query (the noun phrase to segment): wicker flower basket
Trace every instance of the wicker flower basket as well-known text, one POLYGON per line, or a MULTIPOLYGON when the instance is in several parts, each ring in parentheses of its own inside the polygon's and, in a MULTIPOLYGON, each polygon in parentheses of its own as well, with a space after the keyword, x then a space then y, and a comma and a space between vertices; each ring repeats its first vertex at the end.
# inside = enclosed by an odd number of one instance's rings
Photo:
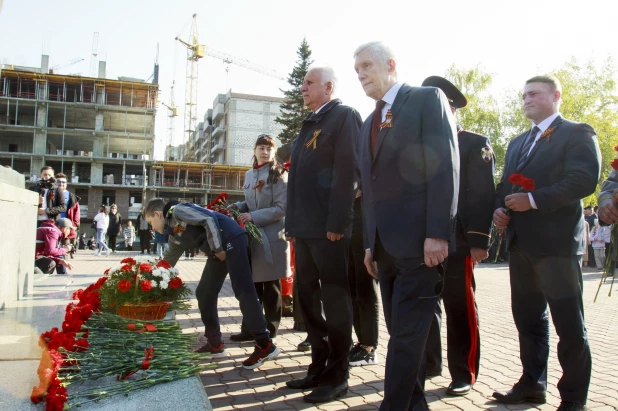
POLYGON ((117 314, 122 317, 143 320, 159 320, 164 318, 171 304, 170 302, 151 302, 136 304, 126 303, 117 307, 117 314))

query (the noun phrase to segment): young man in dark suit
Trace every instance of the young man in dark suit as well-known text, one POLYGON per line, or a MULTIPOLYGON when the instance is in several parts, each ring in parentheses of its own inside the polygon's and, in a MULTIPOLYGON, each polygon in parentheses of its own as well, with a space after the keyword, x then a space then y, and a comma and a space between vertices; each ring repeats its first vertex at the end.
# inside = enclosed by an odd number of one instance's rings
POLYGON ((507 150, 503 177, 497 187, 497 208, 494 213, 494 223, 499 228, 508 228, 509 263, 511 283, 512 312, 519 333, 520 351, 523 373, 519 381, 507 392, 496 392, 492 395, 500 402, 509 403, 535 402, 544 403, 546 398, 549 345, 549 307, 558 338, 558 358, 564 373, 557 385, 562 401, 559 410, 585 410, 591 371, 591 356, 584 319, 582 271, 581 264, 586 245, 582 199, 594 192, 600 175, 601 157, 595 131, 587 124, 565 120, 559 113, 562 90, 558 80, 551 76, 536 76, 526 82, 522 95, 524 115, 532 121, 531 129, 513 139, 507 150), (528 192, 520 192, 508 179, 515 172, 533 180, 536 188, 528 192))
MULTIPOLYGON (((447 318, 447 326, 448 366, 452 381, 446 391, 447 395, 459 396, 468 394, 478 375, 480 362, 480 340, 478 312, 475 300, 474 266, 488 257, 491 235, 491 227, 495 201, 494 172, 494 155, 489 137, 467 131, 457 124, 460 165, 460 182, 457 214, 456 251, 449 254, 444 289, 442 297, 447 318)), ((441 320, 441 310, 439 306, 431 328, 426 351, 427 355, 427 376, 440 374, 442 367, 442 356, 440 330, 441 320)), ((446 94, 452 113, 467 105, 467 99, 450 81, 438 76, 432 76, 424 80, 421 86, 438 87, 446 94)))
POLYGON ((352 316, 351 298, 347 274, 348 266, 348 246, 351 230, 353 203, 356 192, 356 164, 355 150, 359 129, 362 121, 357 111, 334 98, 336 77, 329 67, 313 67, 307 72, 300 90, 303 95, 304 103, 312 112, 304 121, 293 146, 289 173, 286 216, 285 222, 286 236, 294 242, 296 267, 295 280, 297 287, 300 306, 307 330, 312 352, 312 362, 305 378, 286 382, 288 387, 297 389, 316 388, 303 398, 308 402, 326 402, 346 394, 348 390, 348 355, 351 344, 352 316))
POLYGON ((423 355, 434 313, 441 293, 443 278, 442 263, 449 254, 449 243, 454 250, 454 233, 459 181, 459 163, 455 124, 445 94, 437 88, 413 87, 397 81, 397 64, 393 52, 382 42, 372 42, 361 46, 354 52, 356 73, 366 94, 376 101, 376 109, 365 121, 359 137, 359 160, 365 240, 365 266, 379 280, 386 323, 390 336, 387 353, 384 397, 380 411, 428 410, 423 388, 425 376, 423 355))

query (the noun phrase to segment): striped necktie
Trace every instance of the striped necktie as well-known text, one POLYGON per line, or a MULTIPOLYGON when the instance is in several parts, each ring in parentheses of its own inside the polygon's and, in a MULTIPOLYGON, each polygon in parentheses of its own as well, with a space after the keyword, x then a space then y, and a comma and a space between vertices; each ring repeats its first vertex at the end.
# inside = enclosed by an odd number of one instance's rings
POLYGON ((520 171, 526 161, 529 153, 532 146, 535 141, 537 135, 540 130, 536 125, 531 131, 527 137, 526 141, 525 141, 521 151, 517 169, 517 171, 520 171))

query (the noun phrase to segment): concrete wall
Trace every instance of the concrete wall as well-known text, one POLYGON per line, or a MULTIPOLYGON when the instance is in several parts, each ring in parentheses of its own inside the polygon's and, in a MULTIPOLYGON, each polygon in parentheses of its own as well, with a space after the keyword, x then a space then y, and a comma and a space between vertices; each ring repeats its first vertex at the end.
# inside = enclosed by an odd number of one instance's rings
POLYGON ((18 300, 27 294, 32 292, 35 248, 38 195, 24 188, 25 184, 25 177, 17 172, 4 167, 0 167, 0 215, 2 219, 0 226, 4 235, 0 236, 1 263, 0 278, 0 309, 3 309, 6 303, 18 300))

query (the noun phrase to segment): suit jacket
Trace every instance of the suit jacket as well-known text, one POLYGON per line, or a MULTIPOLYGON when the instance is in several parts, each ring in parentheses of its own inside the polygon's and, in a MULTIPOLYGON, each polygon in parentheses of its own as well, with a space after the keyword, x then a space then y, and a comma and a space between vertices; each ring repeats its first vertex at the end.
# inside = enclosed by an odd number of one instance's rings
POLYGON ((431 87, 413 87, 403 84, 391 106, 392 128, 381 128, 375 156, 371 152, 370 139, 372 114, 365 120, 359 138, 359 164, 362 192, 362 199, 365 233, 364 239, 365 247, 374 251, 376 234, 387 252, 395 258, 424 258, 424 239, 429 238, 438 238, 450 241, 454 250, 454 233, 459 181, 459 161, 455 125, 446 97, 439 89, 431 87))
POLYGON ((555 130, 547 137, 538 140, 521 169, 517 170, 523 144, 530 131, 529 130, 513 139, 508 146, 505 161, 504 173, 496 189, 497 195, 496 208, 505 207, 504 200, 506 196, 517 190, 507 179, 514 173, 518 173, 534 180, 536 188, 531 194, 538 209, 532 209, 525 212, 513 212, 508 231, 508 243, 510 248, 515 237, 520 249, 532 255, 545 256, 572 256, 584 254, 586 246, 582 199, 594 192, 600 176, 601 156, 595 132, 588 124, 569 121, 559 115, 549 127, 555 130))
POLYGON ((482 135, 461 129, 458 125, 458 138, 460 165, 460 180, 457 212, 458 245, 466 245, 473 248, 489 249, 492 219, 495 202, 495 188, 494 181, 495 159, 489 138, 482 135))
POLYGON ((362 120, 356 110, 342 104, 341 100, 335 99, 326 104, 317 114, 311 114, 305 119, 292 148, 291 161, 287 189, 287 207, 285 219, 286 235, 290 237, 311 238, 325 238, 328 232, 350 235, 353 212, 352 207, 356 192, 356 143, 362 120))

